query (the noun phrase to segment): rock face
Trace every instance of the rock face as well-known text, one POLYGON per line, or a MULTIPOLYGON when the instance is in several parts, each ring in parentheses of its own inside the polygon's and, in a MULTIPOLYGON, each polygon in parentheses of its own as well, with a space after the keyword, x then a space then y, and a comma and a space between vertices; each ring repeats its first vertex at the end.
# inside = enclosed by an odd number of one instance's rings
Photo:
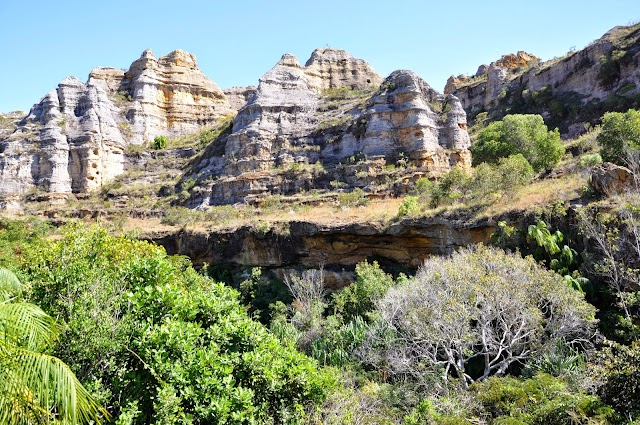
POLYGON ((344 87, 350 87, 354 89, 365 89, 373 85, 377 86, 382 83, 382 79, 370 66, 366 61, 354 57, 346 51, 342 50, 326 48, 314 50, 305 65, 305 73, 315 88, 322 90, 344 87))
POLYGON ((242 269, 258 267, 280 274, 295 268, 316 268, 324 266, 331 287, 339 287, 354 279, 348 271, 353 271, 356 264, 371 258, 377 258, 381 263, 415 269, 427 258, 434 255, 449 255, 461 247, 479 243, 486 243, 497 227, 489 223, 468 225, 440 220, 403 221, 386 227, 374 223, 327 225, 303 222, 282 223, 288 226, 284 235, 276 231, 258 232, 247 226, 237 229, 202 233, 194 231, 148 234, 143 237, 163 246, 169 254, 188 255, 195 265, 224 264, 231 268, 242 269))
POLYGON ((500 118, 508 113, 540 113, 551 128, 558 126, 563 134, 572 137, 584 130, 584 123, 594 124, 604 112, 615 110, 623 111, 639 105, 636 98, 640 91, 640 24, 627 27, 616 27, 582 50, 569 52, 566 56, 541 63, 538 58, 525 52, 519 52, 515 55, 506 55, 487 67, 483 64, 474 77, 450 77, 444 91, 458 97, 468 115, 472 116, 485 111, 494 118, 500 118))
POLYGON ((607 162, 595 167, 592 172, 589 183, 596 192, 607 196, 620 193, 630 189, 633 183, 633 179, 631 171, 628 168, 616 165, 612 163, 607 162))
POLYGON ((248 101, 250 97, 254 94, 256 90, 256 86, 247 86, 245 87, 234 87, 223 89, 223 91, 228 100, 231 107, 237 111, 243 107, 248 101))
POLYGON ((396 71, 384 80, 377 91, 371 91, 372 83, 381 82, 380 77, 363 61, 338 50, 320 49, 314 51, 306 66, 302 67, 295 56, 287 54, 261 78, 255 92, 234 120, 231 134, 226 139, 224 156, 205 156, 195 169, 193 177, 200 181, 214 179, 210 186, 191 200, 192 207, 247 201, 249 197, 266 193, 287 195, 300 189, 327 188, 328 182, 341 180, 337 165, 349 158, 382 158, 382 167, 403 158, 411 161, 424 175, 435 176, 457 165, 468 167, 471 162, 465 112, 456 97, 439 94, 415 74, 409 71, 396 71), (296 165, 305 166, 322 163, 324 178, 302 182, 299 175, 291 181, 276 170, 296 165))
POLYGON ((466 115, 458 99, 451 95, 444 96, 438 93, 413 72, 401 70, 393 73, 386 79, 381 89, 369 101, 366 108, 356 122, 366 123, 360 133, 357 126, 343 140, 342 156, 351 155, 358 150, 367 155, 379 155, 390 156, 401 153, 406 154, 419 167, 426 167, 434 176, 446 171, 457 165, 467 168, 471 166, 470 141, 467 131, 466 115))
POLYGON ((412 165, 413 177, 435 177, 457 165, 470 167, 469 141, 465 112, 456 96, 439 94, 411 71, 396 71, 384 80, 363 60, 337 49, 316 49, 303 67, 294 55, 285 54, 277 64, 260 78, 258 86, 240 87, 222 90, 199 70, 193 54, 178 50, 158 59, 149 49, 125 71, 107 67, 92 69, 86 84, 71 76, 49 93, 19 123, 3 117, 0 133, 0 203, 7 205, 28 194, 49 199, 71 193, 83 193, 98 188, 141 160, 127 156, 128 146, 150 142, 157 135, 175 136, 188 134, 226 119, 238 110, 230 130, 208 147, 185 177, 195 178, 197 190, 192 191, 188 206, 195 207, 258 200, 273 194, 285 195, 315 189, 331 189, 331 184, 349 188, 361 187, 373 194, 382 189, 403 193, 407 181, 390 181, 390 176, 382 173, 388 165, 412 165))
POLYGON ((480 65, 475 75, 471 77, 462 75, 449 78, 445 87, 444 92, 448 94, 454 94, 459 97, 465 110, 475 111, 489 109, 500 96, 514 76, 523 72, 539 64, 541 59, 524 51, 520 51, 515 54, 504 55, 498 60, 488 65, 480 65))
POLYGON ((68 77, 31 109, 28 115, 14 126, 3 125, 0 134, 0 206, 15 207, 18 199, 28 192, 59 194, 85 192, 96 188, 124 171, 127 163, 124 153, 127 146, 151 140, 157 135, 179 135, 193 132, 202 126, 215 124, 218 118, 234 112, 222 91, 197 68, 196 59, 192 54, 177 50, 157 60, 151 51, 147 49, 127 72, 113 68, 96 68, 90 74, 86 84, 73 77, 68 77))
POLYGON ((42 99, 19 124, 18 128, 9 136, 1 141, 0 168, 0 197, 8 199, 31 190, 56 193, 65 193, 86 191, 99 186, 103 180, 107 180, 122 172, 124 164, 122 153, 126 145, 118 126, 124 119, 118 115, 118 109, 108 98, 107 94, 100 86, 90 83, 86 85, 73 77, 68 77, 42 99))
POLYGON ((182 50, 176 50, 157 60, 150 50, 146 50, 138 60, 133 63, 123 77, 119 91, 131 97, 131 102, 126 113, 134 133, 141 135, 143 140, 151 140, 159 134, 179 135, 192 132, 203 126, 215 124, 217 119, 234 112, 222 90, 198 69, 195 56, 182 50))

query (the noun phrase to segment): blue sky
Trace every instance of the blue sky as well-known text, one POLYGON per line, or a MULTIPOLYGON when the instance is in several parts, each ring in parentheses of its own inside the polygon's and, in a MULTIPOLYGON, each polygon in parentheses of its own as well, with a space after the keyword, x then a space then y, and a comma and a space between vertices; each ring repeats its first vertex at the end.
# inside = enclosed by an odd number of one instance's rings
POLYGON ((304 64, 314 48, 327 46, 344 49, 367 61, 384 77, 396 69, 412 69, 441 92, 449 75, 475 72, 479 64, 491 62, 505 53, 524 50, 546 59, 562 55, 573 47, 580 49, 616 25, 625 25, 640 20, 640 0, 579 1, 575 0, 501 1, 360 1, 334 0, 316 1, 254 0, 218 2, 214 1, 117 0, 101 1, 0 0, 0 38, 3 42, 0 67, 0 111, 27 110, 69 74, 85 81, 90 70, 97 66, 127 67, 148 47, 160 56, 179 48, 196 54, 201 70, 222 87, 255 84, 260 76, 273 66, 284 52, 294 53, 304 64))

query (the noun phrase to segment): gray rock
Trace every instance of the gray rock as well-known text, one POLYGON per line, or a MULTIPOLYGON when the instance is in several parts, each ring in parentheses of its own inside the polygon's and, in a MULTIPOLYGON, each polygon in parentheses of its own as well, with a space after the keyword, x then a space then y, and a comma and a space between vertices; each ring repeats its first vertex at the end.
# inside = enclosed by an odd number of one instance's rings
POLYGON ((633 181, 633 177, 631 172, 628 168, 616 165, 612 163, 606 162, 595 167, 592 172, 589 183, 595 192, 606 196, 621 193, 631 188, 633 181))
POLYGON ((231 107, 237 111, 243 107, 247 103, 250 98, 256 91, 256 86, 249 86, 245 87, 234 87, 223 89, 223 91, 229 102, 231 107))

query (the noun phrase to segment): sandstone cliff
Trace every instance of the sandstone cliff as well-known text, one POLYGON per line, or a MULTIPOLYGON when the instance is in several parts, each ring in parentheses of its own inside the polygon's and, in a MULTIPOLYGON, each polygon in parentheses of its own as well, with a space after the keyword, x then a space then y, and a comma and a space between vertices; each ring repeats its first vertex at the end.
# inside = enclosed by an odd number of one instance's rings
MULTIPOLYGON (((330 182, 345 182, 345 162, 366 162, 371 159, 376 167, 394 164, 400 159, 412 162, 423 174, 436 176, 458 164, 465 167, 470 166, 469 139, 466 128, 466 115, 459 101, 453 96, 440 95, 415 74, 409 71, 396 71, 383 81, 365 62, 339 50, 317 49, 303 68, 295 56, 287 54, 261 78, 255 92, 234 120, 232 130, 225 140, 225 150, 218 155, 205 155, 194 169, 193 176, 197 181, 212 180, 211 184, 193 196, 189 204, 194 207, 245 201, 268 194, 290 194, 302 190, 327 189, 330 182), (298 174, 290 176, 277 171, 312 166, 317 175, 298 174)), ((361 186, 371 190, 378 182, 371 178, 360 181, 346 181, 347 186, 361 186)), ((370 170, 358 170, 369 174, 370 170)))
MULTIPOLYGON (((206 130, 221 122, 228 122, 239 107, 231 127, 207 146, 203 142, 186 150, 199 158, 193 160, 183 180, 194 180, 188 195, 188 206, 195 207, 259 200, 273 194, 287 195, 315 189, 328 190, 360 187, 371 193, 381 191, 402 193, 408 179, 424 176, 435 177, 457 165, 467 167, 471 164, 465 111, 456 97, 438 93, 411 71, 397 71, 384 79, 365 61, 338 49, 316 49, 303 67, 294 55, 285 54, 277 64, 260 78, 257 87, 239 87, 222 90, 199 70, 193 54, 178 50, 158 59, 147 49, 126 71, 102 66, 92 70, 86 84, 71 76, 49 93, 19 122, 4 117, 0 135, 0 202, 6 207, 17 206, 26 195, 36 199, 63 199, 66 194, 92 192, 128 169, 147 170, 157 155, 141 155, 139 145, 147 145, 157 134, 173 138, 187 135, 194 141, 207 140, 206 130), (412 164, 410 173, 385 173, 385 167, 412 164)), ((178 183, 182 201, 186 185, 178 183)), ((153 175, 159 178, 164 174, 155 169, 153 175)))
MULTIPOLYGON (((27 193, 63 194, 85 192, 96 188, 124 171, 127 165, 125 151, 130 144, 142 144, 161 134, 176 135, 189 133, 203 126, 214 124, 221 117, 234 112, 221 89, 199 71, 193 54, 178 50, 158 59, 148 49, 126 72, 115 68, 96 68, 90 74, 86 84, 73 77, 68 77, 34 106, 26 117, 18 122, 12 121, 0 131, 0 207, 18 208, 22 197, 27 193)), ((4 116, 3 122, 10 120, 4 116)))
POLYGON ((628 27, 616 27, 582 50, 569 53, 563 57, 544 62, 525 52, 503 56, 500 60, 480 67, 475 76, 450 77, 444 92, 452 94, 460 99, 468 115, 474 116, 481 112, 487 112, 494 118, 499 118, 508 113, 541 113, 550 127, 559 127, 562 133, 572 136, 584 130, 584 123, 594 124, 605 111, 623 110, 640 105, 640 24, 628 27))

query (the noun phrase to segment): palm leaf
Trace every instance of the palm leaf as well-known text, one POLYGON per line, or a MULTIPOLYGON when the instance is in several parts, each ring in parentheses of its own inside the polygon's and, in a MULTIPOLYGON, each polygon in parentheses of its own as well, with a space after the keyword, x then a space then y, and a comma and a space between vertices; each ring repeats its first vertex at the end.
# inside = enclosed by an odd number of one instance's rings
POLYGON ((59 335, 59 330, 54 320, 38 307, 32 304, 12 301, 5 296, 21 286, 14 274, 0 268, 0 294, 4 300, 0 302, 0 423, 10 425, 50 423, 67 424, 101 423, 103 418, 108 418, 108 413, 98 404, 81 384, 67 365, 57 358, 41 352, 51 347, 59 335))
POLYGON ((9 270, 5 268, 0 268, 0 297, 4 298, 9 296, 14 295, 20 292, 22 288, 22 284, 14 273, 9 270))
POLYGON ((59 334, 59 330, 54 320, 38 307, 29 303, 5 302, 0 303, 0 335, 7 343, 32 349, 45 349, 53 345, 59 334))
POLYGON ((23 422, 17 419, 31 416, 42 419, 55 419, 63 423, 75 424, 95 422, 99 424, 102 418, 108 416, 105 410, 93 399, 89 393, 81 384, 67 365, 55 357, 17 347, 13 348, 4 353, 12 355, 7 362, 10 367, 1 371, 3 396, 0 396, 0 416, 2 423, 17 424, 23 422), (11 408, 7 410, 7 402, 11 403, 11 408))

